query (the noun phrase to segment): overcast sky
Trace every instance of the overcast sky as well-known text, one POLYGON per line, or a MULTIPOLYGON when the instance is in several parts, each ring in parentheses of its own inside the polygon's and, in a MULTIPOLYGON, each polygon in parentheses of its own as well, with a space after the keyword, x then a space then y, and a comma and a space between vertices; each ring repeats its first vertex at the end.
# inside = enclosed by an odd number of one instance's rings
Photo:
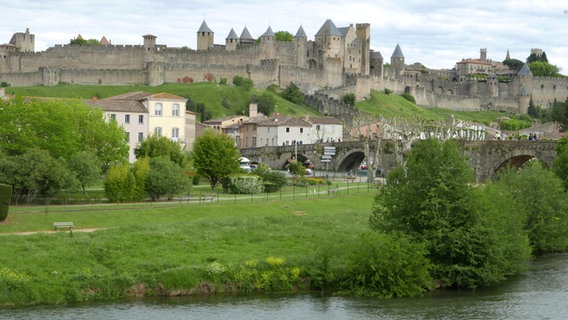
POLYGON ((388 63, 397 43, 401 46, 407 65, 418 61, 431 68, 453 68, 457 62, 465 58, 479 58, 480 48, 487 48, 487 58, 497 61, 504 60, 508 48, 512 58, 525 61, 533 47, 546 51, 549 62, 560 67, 562 74, 568 74, 568 0, 481 0, 473 1, 451 0, 384 0, 362 1, 312 0, 269 1, 251 0, 230 1, 226 0, 113 0, 83 1, 17 0, 3 5, 0 14, 0 43, 9 43, 13 32, 23 32, 27 28, 35 35, 37 52, 57 44, 65 44, 80 33, 84 39, 101 39, 103 35, 114 44, 142 45, 142 35, 151 34, 157 36, 157 43, 173 47, 196 48, 196 32, 204 19, 215 34, 215 44, 223 44, 232 27, 239 36, 246 25, 253 38, 260 37, 270 25, 274 32, 285 31, 295 34, 301 24, 311 41, 326 19, 331 19, 338 28, 358 23, 369 23, 371 27, 371 48, 381 53, 388 63))

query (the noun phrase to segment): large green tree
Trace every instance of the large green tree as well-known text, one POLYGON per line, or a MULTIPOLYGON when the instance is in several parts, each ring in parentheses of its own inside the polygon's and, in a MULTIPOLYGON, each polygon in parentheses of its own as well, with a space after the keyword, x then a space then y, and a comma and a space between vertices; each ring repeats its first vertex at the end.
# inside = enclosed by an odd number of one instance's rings
POLYGON ((494 231, 484 204, 471 185, 473 174, 471 169, 461 154, 455 142, 449 140, 442 142, 432 139, 421 141, 413 148, 405 165, 392 171, 388 178, 389 183, 381 189, 376 198, 370 221, 372 227, 379 231, 389 233, 401 233, 420 243, 424 243, 428 252, 426 256, 432 261, 432 276, 446 286, 474 288, 503 280, 512 268, 509 262, 505 260, 503 246, 498 235, 494 231))
POLYGON ((147 191, 153 201, 157 201, 164 197, 170 200, 177 194, 182 194, 187 191, 191 182, 190 177, 185 174, 183 169, 174 162, 167 156, 158 156, 150 159, 150 170, 145 182, 146 191, 147 191))
POLYGON ((211 130, 207 130, 204 134, 196 139, 192 149, 193 160, 193 164, 199 175, 206 178, 210 183, 212 190, 224 178, 233 173, 240 172, 239 159, 240 155, 235 145, 234 139, 229 136, 219 134, 211 130))
POLYGON ((568 194, 563 185, 563 181, 549 169, 545 169, 539 161, 530 161, 521 171, 511 171, 501 175, 499 181, 512 195, 516 203, 521 204, 518 214, 522 216, 531 245, 535 254, 541 254, 555 252, 563 252, 568 250, 568 194))
POLYGON ((566 190, 568 190, 568 137, 564 137, 558 141, 557 148, 557 156, 554 161, 553 165, 553 169, 556 174, 563 180, 564 184, 566 190))
POLYGON ((529 68, 531 72, 534 76, 555 77, 559 77, 561 76, 560 72, 560 68, 547 62, 540 61, 536 61, 529 64, 529 68))
POLYGON ((128 156, 128 145, 124 138, 124 131, 114 121, 106 122, 102 110, 90 107, 79 100, 71 99, 34 99, 28 100, 17 98, 7 101, 0 100, 0 124, 0 150, 10 156, 20 155, 31 149, 39 149, 46 150, 54 158, 67 160, 73 155, 81 151, 90 151, 95 153, 101 162, 103 169, 107 169, 111 163, 126 161, 128 156))

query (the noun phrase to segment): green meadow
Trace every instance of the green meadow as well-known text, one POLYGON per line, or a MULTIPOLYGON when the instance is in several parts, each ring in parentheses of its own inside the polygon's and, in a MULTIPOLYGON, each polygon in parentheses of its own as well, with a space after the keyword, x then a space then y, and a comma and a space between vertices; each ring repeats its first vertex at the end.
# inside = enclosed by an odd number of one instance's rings
POLYGON ((367 230, 375 189, 360 189, 342 190, 333 196, 285 197, 281 200, 221 201, 210 203, 187 203, 151 204, 98 206, 93 210, 72 211, 71 206, 60 212, 51 207, 43 212, 29 213, 18 212, 18 208, 10 212, 7 224, 0 224, 0 238, 4 244, 0 248, 0 306, 61 303, 91 301, 105 301, 136 296, 192 294, 219 292, 235 292, 309 290, 323 287, 323 282, 317 279, 332 278, 329 273, 343 266, 351 243, 359 238, 361 233, 367 230), (72 221, 77 228, 73 231, 51 231, 52 223, 57 221, 72 221))

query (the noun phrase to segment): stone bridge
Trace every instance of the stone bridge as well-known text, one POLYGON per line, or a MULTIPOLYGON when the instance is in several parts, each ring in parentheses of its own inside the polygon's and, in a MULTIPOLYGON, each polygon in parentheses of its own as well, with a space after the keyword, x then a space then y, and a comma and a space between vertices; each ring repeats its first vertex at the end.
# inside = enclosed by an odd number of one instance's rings
MULTIPOLYGON (((475 174, 476 182, 483 182, 494 179, 500 169, 510 166, 520 167, 529 160, 540 160, 547 166, 551 167, 556 155, 556 141, 530 141, 526 140, 518 141, 500 140, 470 141, 460 140, 458 143, 475 174)), ((357 171, 361 163, 365 159, 364 152, 364 143, 360 141, 327 143, 315 144, 305 144, 293 146, 277 146, 240 149, 241 155, 259 163, 265 163, 274 169, 284 169, 290 159, 296 158, 303 162, 309 160, 314 163, 316 169, 339 171, 340 172, 357 171), (328 164, 321 162, 325 147, 335 147, 336 153, 328 164)), ((385 174, 400 164, 401 157, 396 155, 395 141, 385 139, 381 146, 381 168, 385 174)))

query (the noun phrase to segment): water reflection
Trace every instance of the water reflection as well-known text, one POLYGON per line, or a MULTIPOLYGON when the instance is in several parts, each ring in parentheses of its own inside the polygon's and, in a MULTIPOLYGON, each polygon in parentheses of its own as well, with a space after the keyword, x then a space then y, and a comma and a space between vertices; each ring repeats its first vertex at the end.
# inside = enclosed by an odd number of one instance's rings
POLYGON ((275 294, 255 296, 214 296, 202 298, 191 297, 175 298, 155 298, 145 300, 106 304, 87 304, 63 306, 44 306, 27 308, 5 309, 0 311, 0 319, 118 319, 122 320, 137 319, 266 319, 274 320, 285 319, 453 319, 565 319, 568 314, 568 255, 551 255, 534 262, 530 271, 496 288, 473 291, 438 291, 421 298, 380 300, 369 298, 333 297, 314 294, 283 295, 275 294))

